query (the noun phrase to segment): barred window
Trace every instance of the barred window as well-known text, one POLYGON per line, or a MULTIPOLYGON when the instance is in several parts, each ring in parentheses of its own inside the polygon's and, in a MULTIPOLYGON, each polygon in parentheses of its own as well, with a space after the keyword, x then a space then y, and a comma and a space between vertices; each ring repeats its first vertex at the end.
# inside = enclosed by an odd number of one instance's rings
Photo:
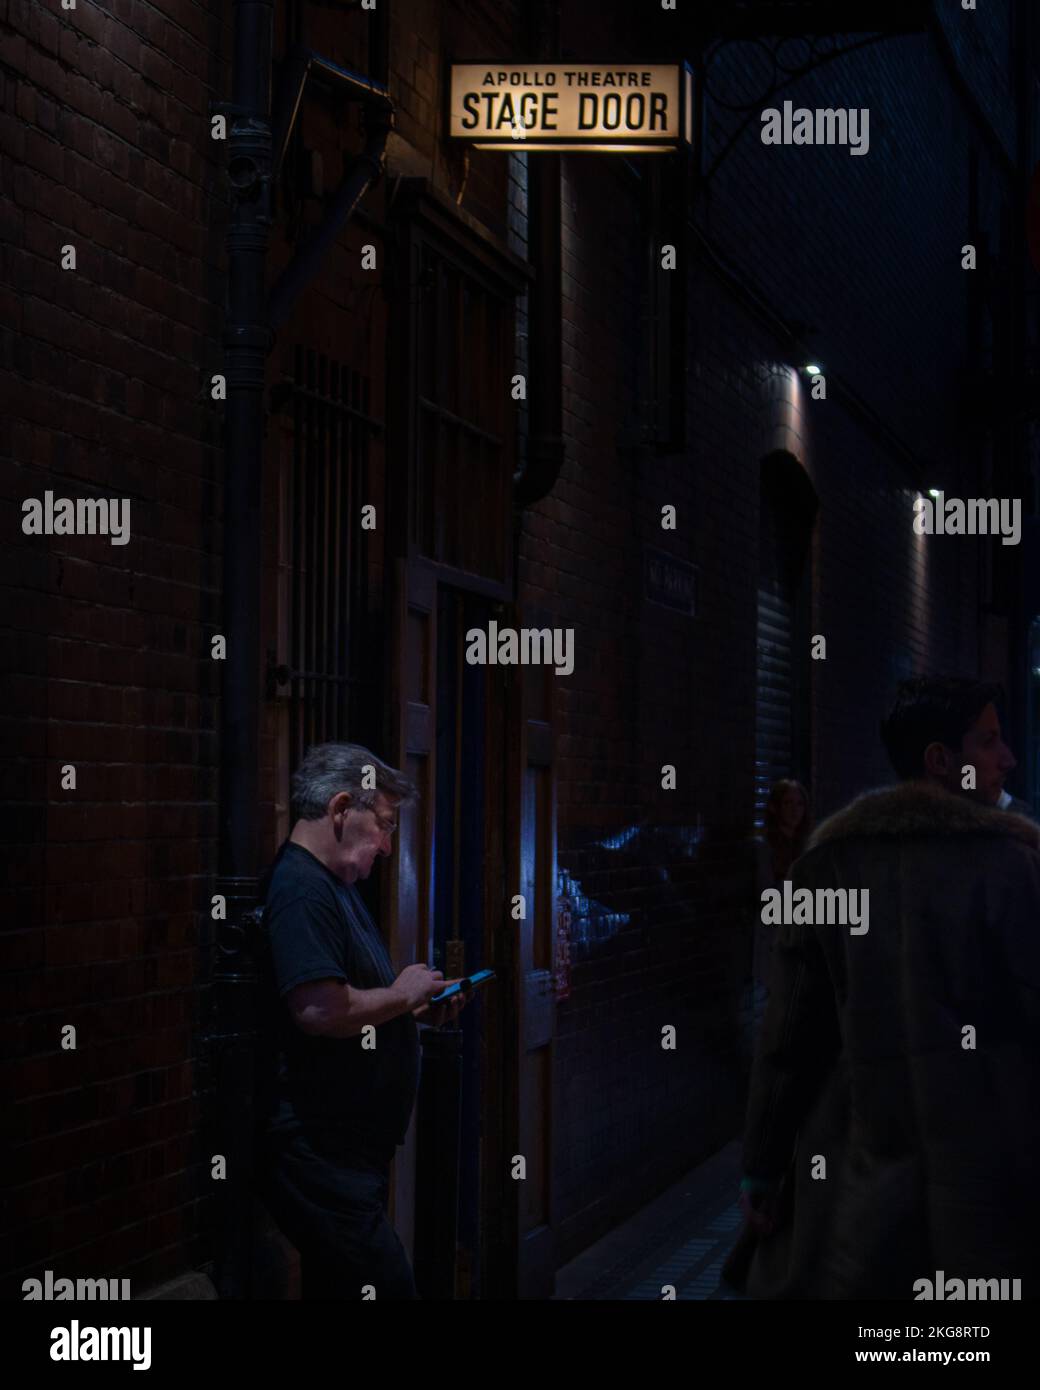
POLYGON ((316 743, 358 736, 363 683, 359 676, 366 608, 366 572, 360 522, 366 487, 370 440, 383 426, 369 414, 369 380, 359 372, 310 348, 296 347, 293 379, 283 387, 293 419, 293 443, 283 471, 281 611, 279 641, 284 664, 269 668, 269 683, 288 703, 288 772, 291 777, 307 748, 316 743))
POLYGON ((495 289, 444 252, 424 240, 419 249, 417 352, 416 506, 413 518, 413 536, 421 552, 433 561, 497 581, 505 580, 508 512, 515 443, 511 391, 513 349, 512 309, 495 289))

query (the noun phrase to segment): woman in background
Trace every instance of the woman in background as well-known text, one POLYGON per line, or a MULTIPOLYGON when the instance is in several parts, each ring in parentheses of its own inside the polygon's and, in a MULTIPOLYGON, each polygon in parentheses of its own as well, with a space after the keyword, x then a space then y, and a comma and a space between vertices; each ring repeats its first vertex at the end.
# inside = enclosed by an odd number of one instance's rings
POLYGON ((809 796, 806 788, 799 781, 784 778, 773 784, 764 808, 764 837, 756 842, 755 909, 756 916, 752 973, 755 984, 756 1015, 764 1004, 768 991, 769 965, 773 942, 773 928, 763 924, 761 919, 762 895, 767 889, 780 888, 789 875, 792 865, 804 850, 813 825, 809 796))

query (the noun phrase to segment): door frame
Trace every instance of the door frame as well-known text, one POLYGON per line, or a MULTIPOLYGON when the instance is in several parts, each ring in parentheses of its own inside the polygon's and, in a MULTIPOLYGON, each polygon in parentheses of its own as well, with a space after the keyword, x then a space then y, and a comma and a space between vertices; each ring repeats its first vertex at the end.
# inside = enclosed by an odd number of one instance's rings
MULTIPOLYGON (((459 570, 419 554, 417 461, 419 282, 424 245, 429 245, 513 303, 532 278, 531 268, 464 211, 455 207, 425 180, 405 178, 395 188, 392 211, 388 209, 388 283, 391 293, 387 340, 388 364, 386 522, 390 556, 386 573, 393 596, 386 610, 394 625, 389 648, 391 703, 387 720, 387 744, 397 765, 407 769, 409 758, 422 758, 428 790, 422 809, 408 808, 402 816, 401 843, 384 883, 384 914, 392 957, 399 969, 416 958, 420 940, 427 950, 434 922, 431 873, 436 789, 437 591, 440 584, 491 599, 499 625, 516 624, 516 520, 510 498, 502 516, 504 568, 498 580, 459 570), (410 666, 421 655, 408 646, 424 649, 422 680, 410 666)), ((485 959, 497 973, 485 1000, 482 1045, 481 1251, 483 1297, 512 1298, 532 1283, 529 1272, 521 1278, 518 1184, 510 1178, 509 1159, 517 1151, 521 1128, 523 988, 519 988, 519 938, 508 909, 520 875, 524 775, 516 760, 517 750, 529 748, 524 720, 523 667, 488 667, 485 790, 485 959)), ((414 1121, 394 1164, 391 1213, 407 1249, 414 1249, 415 1153, 414 1121)), ((549 896, 555 883, 555 784, 551 794, 549 896)), ((552 749, 551 729, 531 735, 531 748, 552 749)), ((551 1157, 551 1129, 544 1138, 551 1157)), ((510 459, 516 439, 510 434, 510 459)))

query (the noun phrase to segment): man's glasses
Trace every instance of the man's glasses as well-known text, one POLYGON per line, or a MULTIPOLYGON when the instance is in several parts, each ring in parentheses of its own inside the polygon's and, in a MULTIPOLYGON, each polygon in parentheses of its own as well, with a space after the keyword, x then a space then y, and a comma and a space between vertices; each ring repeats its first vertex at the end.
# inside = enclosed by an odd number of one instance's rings
POLYGON ((384 834, 392 838, 398 827, 397 821, 387 821, 376 813, 373 808, 372 812, 377 824, 384 834))

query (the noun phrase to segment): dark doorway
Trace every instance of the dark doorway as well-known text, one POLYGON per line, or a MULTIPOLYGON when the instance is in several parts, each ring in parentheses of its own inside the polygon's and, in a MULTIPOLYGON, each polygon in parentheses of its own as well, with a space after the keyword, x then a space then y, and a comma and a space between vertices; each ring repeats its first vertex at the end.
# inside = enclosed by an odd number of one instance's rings
POLYGON ((795 778, 808 786, 811 780, 810 659, 811 619, 811 536, 818 504, 814 489, 794 456, 779 451, 766 457, 761 464, 759 563, 756 641, 756 709, 755 828, 761 832, 764 806, 773 782, 781 778, 795 778))
MULTIPOLYGON (((484 905, 487 899, 486 806, 489 693, 488 667, 465 662, 466 632, 475 627, 486 630, 492 614, 489 602, 474 595, 441 585, 437 594, 436 729, 436 801, 433 846, 433 902, 432 963, 449 978, 471 973, 489 964, 484 905)), ((482 1077, 483 997, 478 993, 464 1010, 458 1034, 433 1040, 425 1063, 417 1213, 417 1277, 423 1261, 421 1233, 438 1209, 436 1265, 429 1265, 426 1297, 475 1299, 481 1292, 482 1177, 481 1146, 483 1131, 482 1077)))

